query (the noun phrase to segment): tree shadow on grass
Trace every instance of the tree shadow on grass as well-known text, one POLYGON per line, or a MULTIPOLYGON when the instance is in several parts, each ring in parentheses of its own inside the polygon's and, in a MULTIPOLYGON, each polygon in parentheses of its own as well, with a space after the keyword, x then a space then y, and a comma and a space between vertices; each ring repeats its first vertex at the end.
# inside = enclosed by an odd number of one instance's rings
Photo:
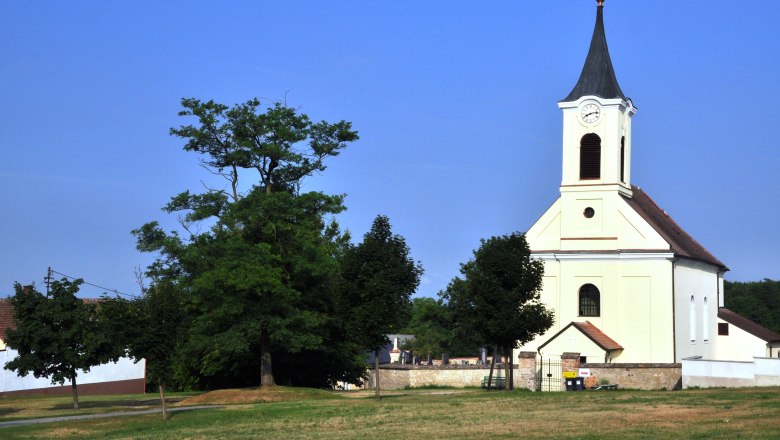
MULTIPOLYGON (((393 399, 410 396, 410 394, 391 394, 389 395, 381 395, 379 400, 383 401, 393 399)), ((360 399, 377 401, 376 397, 372 395, 373 396, 360 397, 360 399)))
MULTIPOLYGON (((125 400, 116 400, 96 401, 84 400, 79 402, 79 409, 82 410, 87 409, 110 408, 114 408, 118 411, 130 408, 139 409, 152 409, 161 405, 159 399, 138 400, 129 399, 125 400)), ((72 409, 72 402, 68 402, 66 403, 60 403, 51 407, 54 410, 61 410, 72 409)), ((169 406, 184 399, 183 398, 167 398, 166 400, 169 406)))
POLYGON ((7 408, 0 408, 0 418, 9 416, 22 410, 19 408, 5 407, 7 408))

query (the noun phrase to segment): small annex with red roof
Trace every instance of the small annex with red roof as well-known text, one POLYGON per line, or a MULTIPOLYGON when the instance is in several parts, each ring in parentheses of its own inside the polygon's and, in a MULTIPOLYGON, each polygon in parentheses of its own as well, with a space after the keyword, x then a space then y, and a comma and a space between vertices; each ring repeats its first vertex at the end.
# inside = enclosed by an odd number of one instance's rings
POLYGON ((544 350, 547 346, 550 351, 564 353, 566 348, 571 346, 571 341, 575 341, 576 346, 580 348, 578 352, 592 353, 600 350, 604 353, 603 362, 607 363, 624 349, 622 346, 604 333, 589 321, 583 322, 571 322, 540 346, 538 350, 544 350), (565 340, 560 347, 555 347, 555 344, 565 340))

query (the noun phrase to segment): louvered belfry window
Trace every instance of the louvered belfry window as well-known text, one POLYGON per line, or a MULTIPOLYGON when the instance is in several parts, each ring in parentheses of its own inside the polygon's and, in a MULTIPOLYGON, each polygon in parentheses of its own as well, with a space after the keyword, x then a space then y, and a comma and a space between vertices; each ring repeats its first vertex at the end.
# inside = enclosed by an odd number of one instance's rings
POLYGON ((579 291, 579 316, 588 317, 596 317, 600 316, 600 293, 597 287, 592 284, 584 284, 579 291))
POLYGON ((586 135, 581 139, 580 158, 580 179, 600 179, 601 149, 601 141, 598 135, 591 133, 586 135))

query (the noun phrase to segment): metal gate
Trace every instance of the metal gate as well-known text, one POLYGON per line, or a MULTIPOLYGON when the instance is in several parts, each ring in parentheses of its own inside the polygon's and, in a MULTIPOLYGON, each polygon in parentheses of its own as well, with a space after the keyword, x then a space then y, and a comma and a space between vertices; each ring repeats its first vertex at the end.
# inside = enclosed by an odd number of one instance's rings
POLYGON ((563 383, 562 364, 559 359, 546 359, 540 358, 539 366, 540 367, 537 372, 537 389, 540 391, 563 391, 563 383))

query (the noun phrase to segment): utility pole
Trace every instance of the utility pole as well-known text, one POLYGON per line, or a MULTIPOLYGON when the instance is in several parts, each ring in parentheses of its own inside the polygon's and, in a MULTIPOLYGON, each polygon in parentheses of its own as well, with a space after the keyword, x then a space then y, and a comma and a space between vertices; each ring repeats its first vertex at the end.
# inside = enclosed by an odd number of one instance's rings
POLYGON ((50 290, 50 285, 52 277, 52 270, 50 266, 49 265, 46 277, 45 276, 44 281, 46 285, 46 294, 47 298, 48 298, 50 290))

